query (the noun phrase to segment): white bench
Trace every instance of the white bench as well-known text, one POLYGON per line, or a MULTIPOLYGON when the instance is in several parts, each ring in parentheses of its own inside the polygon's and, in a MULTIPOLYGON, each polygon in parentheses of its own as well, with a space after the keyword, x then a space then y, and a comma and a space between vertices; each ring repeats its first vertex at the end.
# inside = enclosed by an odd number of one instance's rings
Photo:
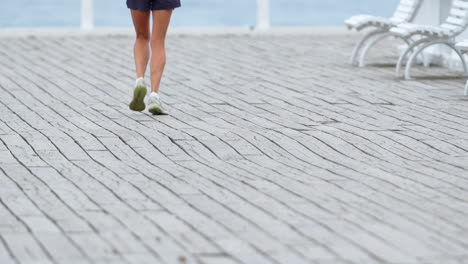
POLYGON ((404 75, 405 79, 411 79, 410 71, 417 56, 427 48, 434 45, 444 45, 449 47, 457 53, 462 62, 465 74, 466 76, 468 73, 467 66, 462 54, 455 46, 455 38, 467 28, 468 24, 468 0, 454 0, 448 17, 445 22, 437 26, 422 25, 411 23, 403 23, 390 29, 390 31, 395 37, 399 37, 407 42, 411 43, 401 55, 398 61, 396 69, 397 76, 400 77, 401 68, 408 56, 405 73, 404 75))
POLYGON ((352 52, 351 63, 353 66, 358 64, 357 58, 361 52, 359 63, 359 66, 365 66, 365 59, 370 49, 379 41, 391 35, 389 32, 390 29, 402 23, 411 22, 416 15, 423 0, 401 0, 396 11, 391 18, 386 18, 369 15, 356 15, 344 21, 349 30, 355 29, 358 31, 371 27, 375 29, 366 34, 357 44, 352 52))

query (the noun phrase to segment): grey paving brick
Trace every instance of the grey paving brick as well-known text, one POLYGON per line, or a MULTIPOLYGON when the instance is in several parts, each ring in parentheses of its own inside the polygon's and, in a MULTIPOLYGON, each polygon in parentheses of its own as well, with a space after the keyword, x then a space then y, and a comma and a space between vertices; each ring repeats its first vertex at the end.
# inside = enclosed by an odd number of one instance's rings
POLYGON ((6 234, 2 236, 5 241, 5 243, 11 251, 17 260, 21 263, 53 263, 51 259, 49 254, 43 246, 38 243, 38 241, 32 238, 31 234, 6 234))

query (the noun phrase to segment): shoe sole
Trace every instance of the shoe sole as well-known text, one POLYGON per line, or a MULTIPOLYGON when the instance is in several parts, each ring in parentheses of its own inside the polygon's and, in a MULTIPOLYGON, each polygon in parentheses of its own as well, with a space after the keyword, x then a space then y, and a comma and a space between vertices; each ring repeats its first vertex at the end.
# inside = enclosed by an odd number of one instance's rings
POLYGON ((133 111, 139 111, 139 112, 143 111, 146 107, 144 100, 145 97, 147 92, 146 87, 141 87, 141 86, 135 88, 133 98, 129 106, 129 108, 133 111))
POLYGON ((151 108, 147 110, 154 115, 168 115, 168 113, 163 111, 160 107, 153 107, 155 108, 151 108))

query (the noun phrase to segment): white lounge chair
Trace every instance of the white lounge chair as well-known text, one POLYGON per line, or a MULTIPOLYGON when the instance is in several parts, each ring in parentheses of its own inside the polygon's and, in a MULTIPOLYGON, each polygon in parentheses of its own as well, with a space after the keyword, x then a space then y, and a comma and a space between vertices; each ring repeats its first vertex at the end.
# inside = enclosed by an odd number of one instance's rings
POLYGON ((389 31, 391 28, 403 23, 411 22, 414 18, 423 0, 400 0, 397 10, 391 18, 386 18, 368 15, 357 15, 350 18, 345 21, 346 26, 351 30, 354 29, 360 31, 366 28, 371 27, 375 29, 369 32, 358 42, 353 51, 351 59, 351 65, 357 65, 357 59, 363 47, 365 47, 360 57, 359 66, 365 66, 365 58, 369 50, 373 46, 379 41, 390 35, 389 31))
POLYGON ((419 54, 427 48, 434 45, 446 45, 456 52, 462 62, 465 74, 466 76, 468 73, 467 66, 462 54, 455 46, 455 38, 467 28, 468 24, 468 0, 454 0, 448 17, 445 22, 438 26, 421 25, 410 23, 404 23, 390 29, 390 31, 393 35, 411 43, 401 55, 398 61, 396 69, 397 76, 401 77, 400 72, 403 64, 408 56, 404 78, 406 79, 411 79, 410 72, 415 59, 419 54), (418 37, 420 38, 416 40, 413 39, 418 37))
MULTIPOLYGON (((456 47, 464 56, 467 52, 468 54, 468 40, 464 40, 456 44, 456 47)), ((468 80, 465 86, 464 95, 467 96, 468 96, 468 80)))

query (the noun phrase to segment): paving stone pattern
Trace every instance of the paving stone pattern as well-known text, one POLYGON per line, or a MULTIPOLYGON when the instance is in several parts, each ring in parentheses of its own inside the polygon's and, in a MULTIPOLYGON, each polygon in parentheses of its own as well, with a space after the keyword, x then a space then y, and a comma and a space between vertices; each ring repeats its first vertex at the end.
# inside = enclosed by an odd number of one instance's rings
POLYGON ((0 263, 49 264, 113 263, 288 264, 466 264, 468 260, 468 100, 462 96, 464 79, 442 68, 415 69, 416 81, 399 81, 393 74, 395 54, 388 44, 380 47, 380 64, 365 68, 353 68, 346 63, 357 36, 339 35, 281 35, 171 36, 168 40, 168 63, 161 94, 170 116, 156 116, 128 111, 134 80, 131 36, 13 37, 0 39, 0 263))

